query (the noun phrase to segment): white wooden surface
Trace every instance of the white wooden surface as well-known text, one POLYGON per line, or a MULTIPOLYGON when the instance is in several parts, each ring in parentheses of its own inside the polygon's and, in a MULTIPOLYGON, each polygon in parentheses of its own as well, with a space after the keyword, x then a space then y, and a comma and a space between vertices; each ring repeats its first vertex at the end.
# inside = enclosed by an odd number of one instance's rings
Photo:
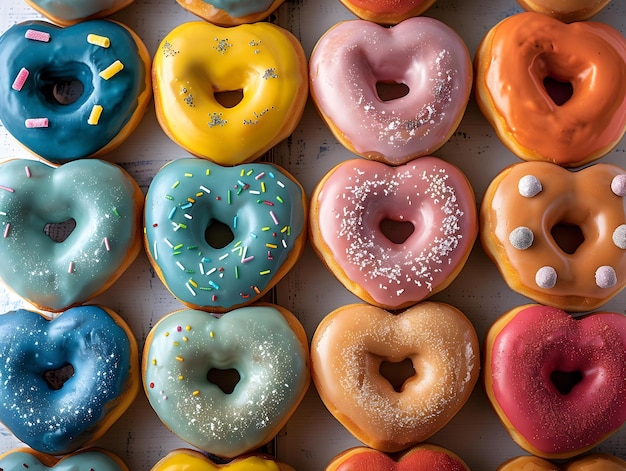
MULTIPOLYGON (((512 442, 487 402, 482 387, 478 385, 469 401, 452 422, 431 438, 431 442, 447 447, 459 454, 473 470, 494 470, 503 460, 525 453, 512 442)), ((359 444, 326 410, 312 386, 305 399, 277 440, 277 455, 300 471, 320 471, 336 453, 359 444)), ((528 300, 509 290, 477 243, 464 270, 452 285, 433 299, 454 304, 473 321, 481 341, 493 320, 505 311, 528 300)), ((478 202, 492 178, 505 166, 518 161, 502 145, 479 112, 472 98, 459 129, 437 155, 459 166, 471 180, 478 202)), ((302 259, 276 289, 277 302, 292 310, 304 325, 310 338, 321 318, 337 307, 356 300, 327 272, 308 246, 302 259)), ((156 320, 181 306, 162 286, 142 253, 134 264, 109 291, 95 300, 116 310, 129 322, 141 346, 147 333, 156 320)), ((162 426, 142 393, 128 411, 97 444, 108 448, 120 455, 133 471, 148 470, 171 449, 185 445, 162 426)), ((309 103, 302 122, 292 136, 273 150, 273 158, 299 178, 309 195, 321 176, 337 163, 352 156, 335 141, 309 103)), ((187 156, 185 152, 167 138, 158 125, 151 105, 135 134, 106 158, 124 166, 136 179, 145 192, 155 172, 169 160, 187 156)), ((500 19, 521 11, 515 0, 440 0, 425 14, 444 21, 463 37, 473 55, 482 36, 500 19)), ((319 37, 338 20, 354 18, 337 0, 287 0, 272 20, 289 29, 300 38, 308 56, 319 37)), ((170 0, 136 0, 133 5, 112 17, 132 27, 143 39, 152 54, 165 34, 179 23, 198 19, 170 0)), ((0 5, 0 32, 17 22, 39 17, 22 0, 1 0, 0 5)), ((626 1, 615 0, 595 19, 608 23, 626 35, 626 1)), ((30 156, 0 126, 0 159, 30 156)), ((620 431, 597 448, 626 458, 626 426, 620 431)), ((22 301, 0 290, 0 313, 20 306, 22 301)), ((626 165, 626 143, 625 139, 604 161, 626 165)), ((0 426, 0 453, 21 444, 0 426)), ((606 309, 621 312, 626 311, 626 291, 606 305, 606 309)))

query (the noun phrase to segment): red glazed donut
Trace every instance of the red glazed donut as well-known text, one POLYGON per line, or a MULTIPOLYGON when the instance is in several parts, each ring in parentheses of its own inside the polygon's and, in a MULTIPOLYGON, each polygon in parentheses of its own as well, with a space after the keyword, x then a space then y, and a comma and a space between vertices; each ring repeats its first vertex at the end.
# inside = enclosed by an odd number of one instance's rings
POLYGON ((621 427, 626 420, 626 316, 617 313, 599 312, 577 319, 558 309, 539 305, 525 305, 511 310, 493 324, 486 337, 483 375, 486 392, 496 412, 514 441, 525 450, 540 457, 552 459, 569 458, 591 449, 621 427))
POLYGON ((434 4, 436 0, 340 0, 343 5, 355 15, 362 19, 382 24, 396 24, 408 18, 418 16, 424 12, 434 4))
POLYGON ((520 456, 507 461, 498 467, 497 471, 626 471, 626 462, 614 456, 602 453, 594 453, 581 458, 575 459, 561 465, 558 465, 534 456, 520 456))

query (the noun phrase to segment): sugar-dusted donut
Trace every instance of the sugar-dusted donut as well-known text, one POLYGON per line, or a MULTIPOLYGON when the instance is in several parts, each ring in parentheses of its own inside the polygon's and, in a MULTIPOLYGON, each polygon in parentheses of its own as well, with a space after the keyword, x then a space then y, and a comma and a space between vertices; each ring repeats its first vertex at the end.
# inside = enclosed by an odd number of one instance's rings
POLYGON ((545 14, 566 22, 580 21, 587 20, 601 11, 612 1, 610 0, 516 0, 525 10, 545 14))
POLYGON ((140 386, 137 346, 133 333, 122 318, 108 308, 96 306, 82 306, 67 310, 50 321, 34 311, 19 310, 0 315, 0 405, 0 420, 11 433, 32 448, 43 453, 58 455, 72 452, 102 436, 128 408, 138 393, 140 386))
POLYGON ((178 26, 164 37, 154 58, 153 67, 155 105, 158 121, 166 134, 186 150, 199 157, 203 157, 222 165, 235 165, 254 160, 291 134, 300 121, 308 95, 307 64, 305 54, 298 40, 288 31, 270 23, 262 22, 224 28, 205 22, 189 22, 178 26))
POLYGON ((325 175, 315 189, 311 198, 310 229, 312 246, 333 274, 353 293, 368 303, 389 309, 399 309, 413 304, 447 287, 461 270, 470 253, 477 235, 478 221, 473 192, 469 182, 459 169, 439 158, 424 157, 399 167, 390 167, 382 163, 361 159, 354 159, 342 162, 325 175), (382 228, 389 223, 391 228, 396 224, 408 225, 413 232, 403 241, 395 239, 382 228))
POLYGON ((587 311, 599 307, 620 292, 626 285, 626 178, 626 171, 612 164, 597 164, 574 173, 549 162, 525 162, 508 167, 493 180, 485 193, 480 212, 481 240, 486 253, 493 259, 507 284, 514 290, 540 303, 555 306, 568 311, 587 311))
POLYGON ((568 458, 585 452, 604 440, 626 422, 626 316, 617 313, 599 312, 577 319, 558 309, 539 305, 526 305, 512 309, 501 317, 491 326, 486 337, 483 375, 486 392, 492 405, 514 441, 525 450, 537 456, 552 459, 568 458))
POLYGON ((131 4, 135 0, 25 0, 30 6, 55 23, 62 25, 69 25, 77 23, 81 21, 96 19, 111 15, 131 4))
POLYGON ((396 455, 389 455, 368 447, 355 447, 340 453, 331 460, 325 471, 418 471, 470 471, 466 464, 456 454, 440 446, 424 443, 408 449, 396 455))
POLYGON ((363 20, 351 20, 338 23, 323 35, 315 46, 310 59, 310 89, 313 100, 321 116, 339 142, 351 151, 363 157, 395 165, 401 164, 420 156, 428 155, 445 144, 461 122, 469 98, 472 82, 472 65, 470 55, 462 39, 444 23, 431 18, 420 17, 408 19, 390 28, 363 20), (404 84, 408 89, 406 96, 388 99, 377 91, 377 84, 404 84))
POLYGON ((254 454, 238 457, 224 464, 218 464, 203 454, 195 450, 187 449, 176 449, 169 453, 151 468, 151 471, 179 471, 183 470, 204 471, 213 471, 217 470, 232 471, 294 471, 294 468, 273 458, 274 457, 258 454, 254 454))
POLYGON ((231 26, 249 23, 259 22, 265 19, 279 7, 285 0, 248 0, 244 1, 240 0, 177 0, 177 3, 187 10, 196 15, 211 23, 222 26, 231 26))
POLYGON ((253 450, 270 441, 287 421, 304 396, 310 382, 308 345, 304 329, 292 313, 278 306, 258 304, 231 311, 218 318, 210 313, 194 310, 177 311, 161 319, 148 334, 142 362, 144 389, 151 405, 163 423, 177 436, 198 448, 221 457, 232 458, 253 450), (238 379, 227 394, 219 385, 219 371, 235 370, 238 379), (211 371, 216 373, 216 383, 210 377, 211 371))
POLYGON ((145 248, 158 276, 174 296, 189 307, 222 312, 257 301, 291 269, 300 256, 306 242, 307 226, 305 194, 300 184, 284 170, 272 164, 254 163, 231 167, 222 167, 203 159, 178 159, 163 167, 151 183, 146 197, 145 218, 145 248), (228 236, 219 241, 219 234, 228 236))
POLYGON ((40 309, 48 311, 61 311, 92 298, 108 289, 132 263, 141 249, 143 194, 133 178, 117 165, 94 159, 79 160, 55 167, 34 160, 16 159, 0 163, 0 258, 4 261, 0 265, 0 278, 14 292, 40 309), (56 238, 52 230, 48 236, 45 230, 49 225, 70 226, 72 221, 76 225, 66 239, 56 238))
POLYGON ((568 167, 578 167, 604 156, 620 141, 626 129, 626 89, 620 85, 626 80, 626 40, 620 32, 605 24, 597 22, 564 23, 547 15, 531 12, 526 12, 507 17, 491 29, 481 42, 475 56, 475 93, 479 107, 504 144, 521 159, 549 161, 568 167))
POLYGON ((521 456, 510 459, 498 467, 497 471, 626 471, 626 462, 614 456, 604 453, 594 453, 578 458, 577 458, 562 464, 556 464, 538 457, 532 456, 521 456))
POLYGON ((62 28, 41 21, 29 21, 12 26, 0 38, 0 115, 0 119, 8 132, 32 153, 51 162, 57 163, 104 154, 121 144, 136 127, 141 119, 152 93, 148 66, 150 57, 145 46, 135 33, 122 24, 105 20, 93 20, 62 28))
POLYGON ((30 471, 45 471, 51 469, 55 471, 129 471, 127 466, 118 456, 107 450, 99 448, 86 448, 62 457, 58 457, 51 455, 38 452, 29 448, 17 448, 0 454, 0 469, 7 471, 21 471, 27 469, 30 471))
POLYGON ((343 5, 359 18, 381 24, 396 24, 406 19, 420 15, 434 4, 436 0, 340 0, 343 5))
POLYGON ((333 311, 322 320, 314 334, 311 345, 312 378, 322 401, 337 420, 360 441, 371 447, 384 452, 397 452, 424 441, 447 424, 467 401, 477 381, 480 365, 477 335, 470 321, 456 308, 443 303, 424 302, 395 315, 371 305, 363 304, 346 305, 333 311), (393 384, 381 372, 382 362, 397 363, 409 358, 415 373, 398 386, 393 384))

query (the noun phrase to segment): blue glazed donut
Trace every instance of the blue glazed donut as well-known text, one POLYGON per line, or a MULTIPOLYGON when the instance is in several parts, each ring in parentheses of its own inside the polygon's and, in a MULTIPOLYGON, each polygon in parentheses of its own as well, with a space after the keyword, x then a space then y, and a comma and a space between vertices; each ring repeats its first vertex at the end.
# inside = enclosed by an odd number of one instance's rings
POLYGON ((120 317, 109 309, 97 306, 84 306, 70 309, 51 321, 34 312, 20 309, 0 316, 0 421, 19 439, 35 450, 50 454, 64 454, 74 451, 99 437, 117 420, 133 401, 139 389, 139 380, 137 344, 130 329, 120 317), (70 364, 74 373, 60 387, 46 378, 70 364))
POLYGON ((147 68, 150 58, 146 47, 132 31, 119 23, 103 20, 94 20, 63 28, 42 21, 30 21, 14 25, 0 37, 0 117, 4 126, 23 146, 36 155, 54 163, 60 163, 85 157, 91 157, 108 152, 121 143, 135 128, 142 117, 151 94, 151 80, 147 68))

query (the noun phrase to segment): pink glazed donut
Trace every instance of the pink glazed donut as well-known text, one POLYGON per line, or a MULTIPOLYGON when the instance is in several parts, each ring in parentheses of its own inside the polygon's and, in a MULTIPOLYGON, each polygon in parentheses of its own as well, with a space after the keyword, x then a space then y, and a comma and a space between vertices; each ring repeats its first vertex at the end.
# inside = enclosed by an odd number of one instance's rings
POLYGON ((338 141, 351 151, 363 157, 393 165, 399 165, 417 157, 428 155, 443 145, 456 130, 464 114, 472 86, 472 64, 468 50, 462 39, 448 26, 433 18, 419 17, 405 20, 395 26, 388 28, 363 20, 344 21, 336 25, 323 35, 314 48, 310 61, 310 92, 319 113, 338 141), (391 88, 392 93, 383 94, 383 87, 391 88))
POLYGON ((464 174, 455 166, 435 157, 424 157, 396 167, 364 159, 352 159, 339 164, 322 179, 314 190, 311 200, 310 222, 311 244, 322 260, 339 281, 354 294, 370 304, 392 310, 408 307, 447 287, 459 273, 467 260, 477 235, 477 213, 473 191, 464 174))

